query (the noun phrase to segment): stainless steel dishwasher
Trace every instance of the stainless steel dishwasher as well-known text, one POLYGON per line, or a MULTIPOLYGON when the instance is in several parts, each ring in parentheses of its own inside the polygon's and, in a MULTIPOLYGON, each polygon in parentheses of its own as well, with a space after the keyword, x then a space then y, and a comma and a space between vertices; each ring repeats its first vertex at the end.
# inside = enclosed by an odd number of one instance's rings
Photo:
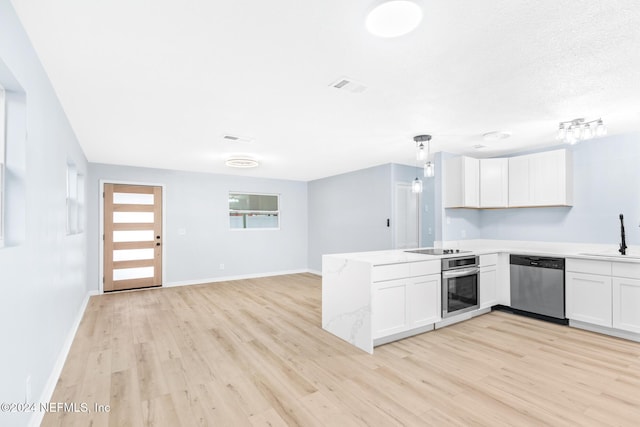
POLYGON ((533 314, 537 317, 545 316, 566 322, 565 315, 565 283, 564 274, 565 260, 560 258, 520 255, 510 255, 510 274, 511 308, 529 314, 533 314))

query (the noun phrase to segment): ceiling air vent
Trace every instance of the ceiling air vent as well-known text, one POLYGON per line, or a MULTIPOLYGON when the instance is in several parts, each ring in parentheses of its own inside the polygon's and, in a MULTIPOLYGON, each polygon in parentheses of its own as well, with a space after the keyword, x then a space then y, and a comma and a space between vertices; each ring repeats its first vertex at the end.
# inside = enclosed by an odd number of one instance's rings
POLYGON ((221 137, 225 140, 229 142, 243 143, 247 143, 254 142, 252 138, 245 137, 229 134, 225 134, 221 137))
POLYGON ((342 77, 328 85, 337 89, 344 90, 353 93, 360 93, 364 92, 367 88, 365 85, 350 78, 346 77, 342 77))

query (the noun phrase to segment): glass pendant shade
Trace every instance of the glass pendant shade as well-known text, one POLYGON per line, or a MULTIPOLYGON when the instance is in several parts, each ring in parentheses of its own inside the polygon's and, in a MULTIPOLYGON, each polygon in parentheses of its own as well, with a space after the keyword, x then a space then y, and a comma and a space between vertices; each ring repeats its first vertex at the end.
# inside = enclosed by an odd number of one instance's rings
POLYGON ((423 187, 422 181, 418 178, 416 177, 414 181, 413 180, 411 188, 413 193, 415 194, 422 193, 423 187))
POLYGON ((429 161, 427 161, 424 166, 424 177, 434 177, 435 173, 435 168, 433 162, 429 161))
POLYGON ((424 148, 424 144, 421 143, 418 148, 417 151, 417 157, 416 155, 417 160, 423 160, 426 158, 426 154, 424 148))
POLYGON ((584 128, 582 132, 582 139, 587 140, 592 138, 593 137, 593 133, 591 128, 589 124, 587 123, 584 128))
POLYGON ((565 124, 560 124, 557 136, 558 141, 559 140, 564 140, 566 136, 566 129, 564 125, 565 124))
POLYGON ((582 127, 579 125, 575 125, 573 126, 572 127, 572 132, 573 136, 576 141, 581 139, 582 137, 582 127))
POLYGON ((601 120, 599 120, 596 126, 596 136, 605 136, 607 133, 607 129, 603 123, 603 121, 601 120))

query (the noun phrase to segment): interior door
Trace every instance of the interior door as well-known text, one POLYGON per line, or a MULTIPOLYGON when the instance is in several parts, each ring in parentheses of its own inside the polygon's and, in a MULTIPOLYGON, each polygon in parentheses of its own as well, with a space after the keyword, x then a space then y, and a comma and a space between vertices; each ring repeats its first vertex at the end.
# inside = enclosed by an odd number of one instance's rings
POLYGON ((411 191, 411 184, 403 183, 397 183, 395 190, 395 240, 394 245, 395 249, 417 248, 419 244, 419 194, 416 194, 411 191))
POLYGON ((104 250, 104 267, 103 288, 104 292, 162 286, 162 187, 137 185, 104 184, 104 228, 103 232, 104 250))

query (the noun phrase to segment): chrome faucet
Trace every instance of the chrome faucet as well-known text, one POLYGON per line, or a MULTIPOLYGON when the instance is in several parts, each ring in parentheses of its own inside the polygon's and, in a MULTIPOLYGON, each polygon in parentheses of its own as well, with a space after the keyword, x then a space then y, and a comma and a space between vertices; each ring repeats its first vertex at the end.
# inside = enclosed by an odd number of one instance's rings
POLYGON ((626 255, 626 250, 627 248, 625 236, 625 232, 623 218, 623 214, 620 214, 619 217, 620 221, 621 233, 621 241, 619 251, 622 255, 626 255))

